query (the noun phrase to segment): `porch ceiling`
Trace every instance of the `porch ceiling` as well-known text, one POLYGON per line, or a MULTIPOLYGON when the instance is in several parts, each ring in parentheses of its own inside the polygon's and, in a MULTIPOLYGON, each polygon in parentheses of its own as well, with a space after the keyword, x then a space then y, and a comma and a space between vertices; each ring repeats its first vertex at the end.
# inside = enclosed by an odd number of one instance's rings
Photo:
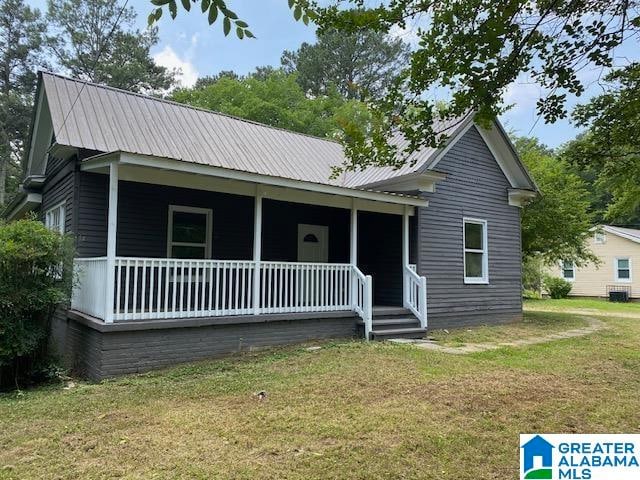
POLYGON ((349 209, 356 207, 359 210, 402 215, 407 210, 410 215, 414 215, 414 207, 428 207, 428 201, 419 197, 399 194, 321 184, 203 165, 189 163, 168 159, 151 157, 123 152, 114 152, 84 159, 81 169, 90 172, 108 174, 110 163, 119 163, 119 180, 220 192, 253 197, 259 192, 264 198, 284 201, 349 209))

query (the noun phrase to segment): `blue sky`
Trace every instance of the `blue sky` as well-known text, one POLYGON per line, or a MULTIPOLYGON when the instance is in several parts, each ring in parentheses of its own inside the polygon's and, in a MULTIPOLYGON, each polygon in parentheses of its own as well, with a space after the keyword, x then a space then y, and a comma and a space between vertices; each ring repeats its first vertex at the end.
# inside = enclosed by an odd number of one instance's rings
MULTIPOLYGON (((234 0, 228 3, 240 17, 249 23, 250 28, 257 38, 253 40, 239 40, 234 35, 224 36, 219 23, 209 26, 204 15, 200 14, 198 5, 189 13, 179 10, 178 18, 174 21, 165 13, 159 23, 160 43, 151 51, 157 62, 165 66, 182 69, 182 82, 186 85, 193 84, 198 76, 214 74, 222 70, 233 70, 241 74, 263 65, 279 65, 282 52, 286 49, 294 50, 304 41, 313 42, 315 37, 313 26, 294 21, 286 0, 234 0)), ((501 118, 506 128, 520 135, 536 136, 549 146, 555 147, 573 138, 578 131, 566 119, 549 126, 536 116, 535 103, 541 93, 539 87, 522 78, 507 91, 507 102, 515 106, 501 118)), ((570 107, 602 91, 597 82, 601 72, 598 68, 581 72, 582 77, 590 87, 581 99, 569 98, 570 107)), ((145 28, 146 18, 151 9, 150 0, 129 0, 129 4, 138 12, 139 28, 145 28)), ((636 44, 620 47, 616 54, 616 63, 622 63, 631 58, 639 58, 636 44)), ((26 0, 30 4, 41 9, 45 8, 46 0, 26 0)), ((412 41, 412 30, 397 33, 408 41, 412 41)))

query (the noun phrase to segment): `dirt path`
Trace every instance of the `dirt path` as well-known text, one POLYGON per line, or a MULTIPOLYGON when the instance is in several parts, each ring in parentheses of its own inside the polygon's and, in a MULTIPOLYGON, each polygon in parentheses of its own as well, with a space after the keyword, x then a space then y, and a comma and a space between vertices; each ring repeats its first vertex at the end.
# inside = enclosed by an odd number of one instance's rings
POLYGON ((593 317, 582 315, 582 318, 586 321, 588 325, 584 327, 541 336, 529 337, 518 339, 511 342, 487 343, 469 343, 458 347, 446 346, 430 340, 396 339, 389 340, 395 343, 412 344, 419 348, 437 351, 452 354, 462 355, 486 351, 493 350, 505 347, 520 347, 550 342, 557 340, 579 337, 588 335, 600 330, 607 328, 605 323, 593 317))

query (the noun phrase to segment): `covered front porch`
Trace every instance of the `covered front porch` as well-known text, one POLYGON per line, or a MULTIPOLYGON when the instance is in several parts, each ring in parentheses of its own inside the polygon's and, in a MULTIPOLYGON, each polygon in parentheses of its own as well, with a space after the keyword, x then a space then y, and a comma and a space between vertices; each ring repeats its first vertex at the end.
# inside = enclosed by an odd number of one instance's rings
POLYGON ((71 308, 108 324, 159 320, 283 314, 290 315, 327 312, 354 312, 362 318, 366 339, 371 335, 373 304, 394 305, 409 309, 425 329, 427 320, 426 278, 417 274, 411 263, 415 208, 427 204, 420 198, 311 183, 123 153, 115 153, 90 158, 82 163, 80 189, 92 204, 79 212, 79 258, 75 260, 78 276, 71 308))

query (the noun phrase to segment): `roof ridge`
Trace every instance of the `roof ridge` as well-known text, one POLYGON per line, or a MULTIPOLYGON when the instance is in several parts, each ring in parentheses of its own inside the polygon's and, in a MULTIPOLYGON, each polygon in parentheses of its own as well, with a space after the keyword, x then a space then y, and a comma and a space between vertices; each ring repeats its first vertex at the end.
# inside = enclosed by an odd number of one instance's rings
POLYGON ((42 69, 38 73, 49 75, 71 81, 96 87, 121 93, 176 106, 211 114, 217 115, 255 125, 296 135, 304 136, 342 146, 342 144, 336 140, 328 138, 274 126, 248 119, 233 115, 204 108, 182 103, 167 99, 152 96, 115 87, 85 80, 80 79, 42 69))

